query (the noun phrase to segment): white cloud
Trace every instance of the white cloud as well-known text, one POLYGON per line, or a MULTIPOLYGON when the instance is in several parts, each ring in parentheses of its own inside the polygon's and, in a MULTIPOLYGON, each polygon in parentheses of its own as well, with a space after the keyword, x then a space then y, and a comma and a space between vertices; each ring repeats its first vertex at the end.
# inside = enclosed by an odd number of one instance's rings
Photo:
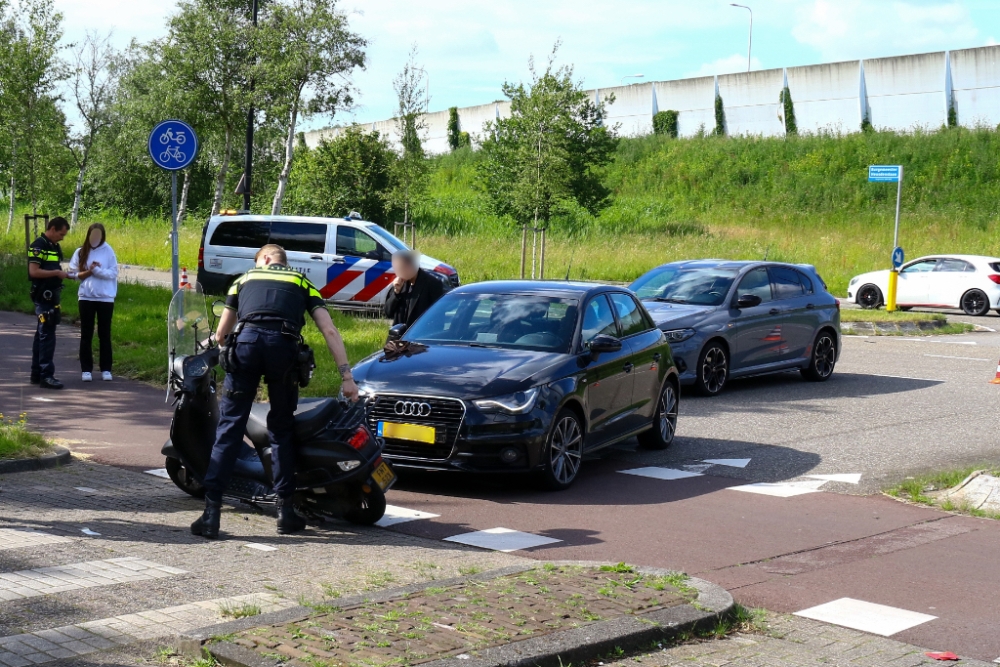
POLYGON ((813 0, 808 7, 800 8, 792 33, 797 41, 817 49, 824 60, 850 59, 956 48, 978 44, 978 30, 966 6, 959 1, 935 2, 916 0, 894 2, 863 0, 813 0))
POLYGON ((163 36, 166 32, 166 18, 175 11, 175 5, 171 2, 160 1, 108 0, 55 0, 56 9, 64 15, 65 38, 67 42, 80 42, 88 30, 106 34, 110 30, 114 30, 114 39, 116 46, 125 47, 133 37, 143 41, 163 36))
MULTIPOLYGON (((698 69, 684 75, 686 78, 743 72, 747 72, 747 58, 745 54, 735 54, 701 65, 698 69)), ((762 68, 760 60, 754 56, 750 61, 752 70, 758 70, 762 68)))

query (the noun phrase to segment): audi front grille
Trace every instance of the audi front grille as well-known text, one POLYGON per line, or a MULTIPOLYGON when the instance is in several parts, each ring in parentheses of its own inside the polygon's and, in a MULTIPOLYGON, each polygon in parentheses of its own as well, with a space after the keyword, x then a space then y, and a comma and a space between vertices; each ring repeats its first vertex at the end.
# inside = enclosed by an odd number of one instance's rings
POLYGON ((431 460, 441 461, 449 458, 454 448, 465 413, 465 404, 458 399, 436 398, 397 395, 378 395, 368 410, 368 419, 371 429, 377 432, 378 422, 382 421, 433 426, 436 431, 434 444, 430 444, 387 438, 384 454, 391 458, 431 460))

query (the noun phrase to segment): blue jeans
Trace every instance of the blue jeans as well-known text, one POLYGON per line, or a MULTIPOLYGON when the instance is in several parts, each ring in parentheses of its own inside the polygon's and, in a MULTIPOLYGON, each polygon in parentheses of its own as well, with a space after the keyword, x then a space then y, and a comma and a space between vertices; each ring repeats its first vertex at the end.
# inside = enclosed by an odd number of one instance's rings
POLYGON ((235 344, 238 367, 234 372, 227 374, 219 406, 220 417, 210 463, 203 482, 210 500, 219 501, 229 482, 238 456, 243 447, 246 426, 260 380, 263 376, 268 388, 270 403, 267 426, 271 447, 274 492, 281 498, 289 498, 295 491, 294 413, 297 406, 298 392, 295 370, 297 351, 297 341, 276 331, 247 328, 239 336, 235 344))
MULTIPOLYGON (((32 349, 31 376, 42 380, 54 377, 54 355, 56 344, 56 325, 52 317, 47 317, 45 323, 38 319, 32 349)), ((58 301, 45 302, 41 301, 34 301, 36 317, 52 310, 58 305, 58 301)))

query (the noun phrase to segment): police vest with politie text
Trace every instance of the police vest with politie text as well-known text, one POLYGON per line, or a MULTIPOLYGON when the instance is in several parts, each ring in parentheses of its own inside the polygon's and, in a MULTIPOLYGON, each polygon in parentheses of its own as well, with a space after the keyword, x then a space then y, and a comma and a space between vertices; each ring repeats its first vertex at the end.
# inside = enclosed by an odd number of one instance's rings
MULTIPOLYGON (((296 339, 300 344, 298 382, 303 388, 307 385, 315 366, 313 352, 301 339, 301 331, 305 324, 305 314, 326 306, 322 296, 312 283, 300 273, 281 264, 272 264, 266 267, 252 269, 237 279, 230 288, 226 300, 226 307, 237 311, 238 324, 229 337, 229 341, 235 341, 244 326, 256 326, 278 330, 296 339)), ((224 363, 228 365, 235 362, 235 345, 229 345, 224 363)))
MULTIPOLYGON (((37 263, 42 270, 60 271, 63 256, 60 244, 50 241, 45 235, 41 235, 29 246, 28 255, 29 262, 37 263)), ((40 279, 31 279, 31 290, 30 295, 33 301, 52 305, 55 310, 59 309, 60 294, 63 286, 62 279, 54 276, 40 279)))

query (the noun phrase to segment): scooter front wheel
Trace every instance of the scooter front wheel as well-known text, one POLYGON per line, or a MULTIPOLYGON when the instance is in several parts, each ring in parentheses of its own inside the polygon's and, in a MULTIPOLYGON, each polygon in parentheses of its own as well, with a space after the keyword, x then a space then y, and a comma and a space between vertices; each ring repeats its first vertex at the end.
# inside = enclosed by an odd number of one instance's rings
POLYGON ((361 492, 358 504, 355 508, 348 511, 344 516, 345 520, 353 524, 360 525, 373 525, 384 516, 386 509, 386 498, 384 492, 376 486, 372 485, 367 493, 361 492))
POLYGON ((172 457, 166 457, 165 462, 165 467, 170 478, 175 484, 180 489, 193 497, 201 499, 205 497, 205 489, 201 484, 183 464, 180 460, 172 457))

